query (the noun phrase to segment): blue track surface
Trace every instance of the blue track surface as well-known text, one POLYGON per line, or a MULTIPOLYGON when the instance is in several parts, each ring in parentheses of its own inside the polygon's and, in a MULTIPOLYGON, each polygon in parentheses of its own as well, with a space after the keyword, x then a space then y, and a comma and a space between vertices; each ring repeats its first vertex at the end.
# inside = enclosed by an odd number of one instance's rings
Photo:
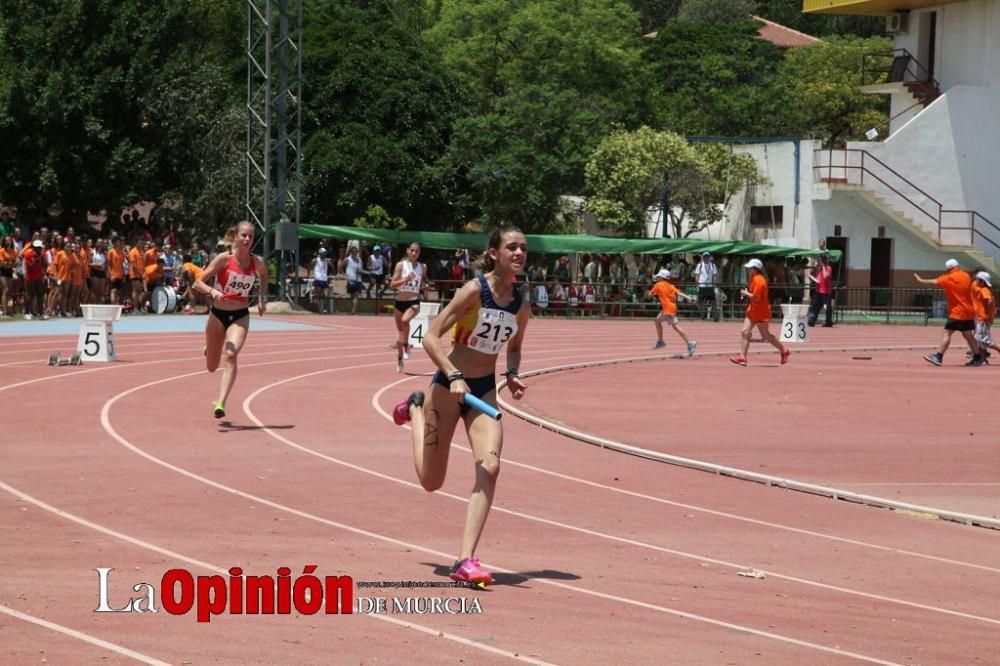
MULTIPOLYGON (((177 333, 204 332, 206 315, 137 315, 125 317, 114 323, 113 328, 115 334, 143 333, 177 333)), ((0 337, 36 336, 47 335, 78 335, 83 318, 54 318, 49 320, 13 321, 0 323, 0 337)), ((250 325, 251 331, 279 331, 316 330, 317 327, 307 324, 270 319, 266 317, 253 317, 250 325)))

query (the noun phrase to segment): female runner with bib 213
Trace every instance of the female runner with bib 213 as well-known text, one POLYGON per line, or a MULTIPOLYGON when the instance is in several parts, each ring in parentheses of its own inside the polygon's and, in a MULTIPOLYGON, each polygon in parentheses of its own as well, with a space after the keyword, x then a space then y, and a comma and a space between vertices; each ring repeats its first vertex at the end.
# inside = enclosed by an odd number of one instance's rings
POLYGON ((525 268, 527 247, 524 235, 516 227, 506 226, 494 231, 481 261, 484 274, 465 284, 431 324, 423 342, 424 349, 438 368, 425 401, 425 394, 419 390, 394 407, 393 419, 399 426, 412 419, 414 465, 421 484, 428 492, 442 487, 445 478, 451 441, 459 419, 463 420, 472 450, 475 468, 475 482, 468 507, 460 554, 450 574, 453 580, 481 585, 492 583, 492 575, 483 570, 474 555, 494 497, 503 441, 501 423, 465 405, 462 399, 467 391, 496 407, 496 362, 502 346, 507 344, 507 386, 515 400, 521 398, 526 387, 518 376, 523 336, 530 316, 530 303, 522 295, 516 280, 525 268), (452 329, 452 349, 446 357, 440 339, 448 329, 452 329))
POLYGON ((406 257, 396 264, 389 287, 397 290, 394 303, 394 319, 397 330, 397 372, 403 372, 403 361, 409 359, 410 354, 409 335, 409 322, 419 313, 420 297, 427 285, 427 269, 425 264, 418 262, 422 247, 414 241, 407 248, 406 257))
POLYGON ((218 399, 213 404, 215 418, 225 417, 225 402, 234 384, 237 374, 237 357, 245 342, 249 326, 249 303, 251 292, 258 278, 261 286, 259 290, 258 311, 262 317, 266 311, 266 288, 268 276, 267 266, 262 258, 251 254, 255 230, 253 225, 248 222, 242 222, 237 225, 230 251, 221 253, 213 259, 195 283, 195 291, 211 296, 212 302, 206 326, 206 367, 209 372, 214 372, 223 361, 224 367, 218 399), (213 278, 215 287, 208 286, 213 278))

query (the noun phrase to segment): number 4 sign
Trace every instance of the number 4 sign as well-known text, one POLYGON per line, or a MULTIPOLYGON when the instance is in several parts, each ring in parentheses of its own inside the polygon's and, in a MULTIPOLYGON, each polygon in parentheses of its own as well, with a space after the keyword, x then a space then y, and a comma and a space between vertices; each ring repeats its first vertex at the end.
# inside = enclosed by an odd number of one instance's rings
POLYGON ((413 347, 422 348, 422 341, 431 322, 440 310, 441 305, 438 303, 431 303, 425 302, 420 304, 420 309, 417 315, 410 321, 408 343, 413 347))

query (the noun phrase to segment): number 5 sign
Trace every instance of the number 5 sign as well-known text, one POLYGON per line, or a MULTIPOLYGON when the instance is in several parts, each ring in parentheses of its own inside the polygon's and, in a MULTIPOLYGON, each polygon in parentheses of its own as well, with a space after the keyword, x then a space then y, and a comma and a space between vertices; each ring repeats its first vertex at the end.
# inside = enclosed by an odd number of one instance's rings
POLYGON ((77 350, 85 362, 96 361, 109 362, 117 360, 113 334, 113 322, 119 318, 121 313, 121 306, 115 305, 105 305, 83 304, 81 308, 85 318, 81 326, 78 341, 77 350))
POLYGON ((809 333, 807 324, 808 306, 799 304, 782 304, 783 319, 781 324, 781 328, 778 338, 783 343, 802 343, 809 342, 809 333))

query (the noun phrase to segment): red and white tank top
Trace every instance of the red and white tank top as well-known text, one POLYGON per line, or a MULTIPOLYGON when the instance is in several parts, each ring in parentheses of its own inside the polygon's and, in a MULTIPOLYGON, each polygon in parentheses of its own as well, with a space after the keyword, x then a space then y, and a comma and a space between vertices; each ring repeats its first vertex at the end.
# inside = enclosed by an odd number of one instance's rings
POLYGON ((216 288, 223 293, 223 300, 239 302, 244 304, 248 303, 251 293, 257 278, 256 263, 252 256, 249 268, 245 270, 241 268, 235 255, 231 255, 222 270, 216 277, 216 288))

